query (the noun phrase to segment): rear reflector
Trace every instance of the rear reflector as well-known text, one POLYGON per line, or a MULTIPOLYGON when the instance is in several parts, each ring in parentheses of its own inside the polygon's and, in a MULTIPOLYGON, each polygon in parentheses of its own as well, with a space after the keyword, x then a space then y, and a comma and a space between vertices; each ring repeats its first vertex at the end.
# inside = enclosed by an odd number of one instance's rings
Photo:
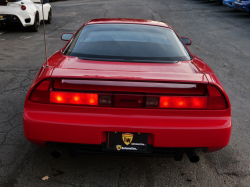
POLYGON ((208 109, 223 109, 227 108, 227 103, 225 98, 222 94, 215 86, 209 85, 208 84, 207 88, 209 96, 208 99, 208 109))
POLYGON ((29 100, 33 102, 40 103, 49 103, 50 93, 50 86, 52 81, 50 79, 46 79, 42 81, 32 92, 29 100))
POLYGON ((26 6, 22 5, 21 8, 22 10, 26 10, 26 6))

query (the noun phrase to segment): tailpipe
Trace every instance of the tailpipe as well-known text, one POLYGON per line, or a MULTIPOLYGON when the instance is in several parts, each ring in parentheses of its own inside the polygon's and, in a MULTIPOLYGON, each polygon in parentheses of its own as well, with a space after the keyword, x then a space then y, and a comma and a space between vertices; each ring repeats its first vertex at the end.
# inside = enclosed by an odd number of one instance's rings
POLYGON ((200 159, 198 155, 196 154, 194 149, 190 149, 186 151, 186 153, 190 161, 190 162, 195 163, 197 163, 200 159))
POLYGON ((60 158, 62 153, 62 146, 63 145, 59 144, 57 145, 55 150, 51 152, 51 156, 55 158, 60 158))

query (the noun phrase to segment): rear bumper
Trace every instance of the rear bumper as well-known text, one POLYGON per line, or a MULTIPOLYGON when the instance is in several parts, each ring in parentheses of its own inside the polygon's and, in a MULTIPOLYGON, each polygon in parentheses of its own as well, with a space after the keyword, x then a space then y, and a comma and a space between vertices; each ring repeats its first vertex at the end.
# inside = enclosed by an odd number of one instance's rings
POLYGON ((154 147, 197 148, 208 148, 225 147, 229 142, 231 130, 231 114, 230 109, 215 111, 175 110, 157 109, 159 110, 151 109, 111 108, 60 105, 40 104, 32 103, 28 101, 25 105, 23 125, 26 138, 32 141, 45 142, 54 142, 101 145, 102 142, 106 142, 106 132, 113 132, 149 133, 148 143, 154 147))
POLYGON ((22 22, 20 21, 19 17, 18 17, 14 15, 3 15, 5 19, 4 20, 0 20, 0 24, 14 25, 19 26, 23 26, 22 22))
POLYGON ((33 25, 34 21, 34 19, 31 15, 30 17, 28 10, 23 11, 20 7, 16 7, 4 6, 5 7, 0 7, 0 15, 2 15, 6 18, 4 20, 0 20, 0 23, 15 24, 20 25, 24 27, 28 26, 33 25), (15 18, 17 19, 14 19, 15 18))

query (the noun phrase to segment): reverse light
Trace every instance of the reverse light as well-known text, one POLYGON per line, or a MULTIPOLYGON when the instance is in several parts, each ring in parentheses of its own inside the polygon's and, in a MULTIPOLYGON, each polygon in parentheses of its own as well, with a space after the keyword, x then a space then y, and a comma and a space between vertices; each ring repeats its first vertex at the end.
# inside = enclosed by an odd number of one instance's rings
POLYGON ((147 97, 146 100, 146 106, 153 107, 158 107, 159 105, 159 98, 157 97, 147 97))
POLYGON ((21 8, 22 10, 26 10, 26 6, 22 5, 21 8))
POLYGON ((99 95, 99 104, 102 105, 111 105, 112 101, 112 96, 110 95, 99 95))

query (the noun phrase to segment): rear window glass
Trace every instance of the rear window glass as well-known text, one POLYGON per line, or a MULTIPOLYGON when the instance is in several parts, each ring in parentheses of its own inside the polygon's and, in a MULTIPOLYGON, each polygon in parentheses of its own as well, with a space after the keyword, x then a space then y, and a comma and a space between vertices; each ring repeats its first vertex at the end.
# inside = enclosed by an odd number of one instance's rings
POLYGON ((184 46, 176 35, 171 29, 163 27, 143 25, 129 24, 96 24, 85 26, 78 34, 67 51, 67 55, 74 56, 84 59, 102 60, 125 61, 159 62, 168 62, 190 60, 190 56, 184 46))

